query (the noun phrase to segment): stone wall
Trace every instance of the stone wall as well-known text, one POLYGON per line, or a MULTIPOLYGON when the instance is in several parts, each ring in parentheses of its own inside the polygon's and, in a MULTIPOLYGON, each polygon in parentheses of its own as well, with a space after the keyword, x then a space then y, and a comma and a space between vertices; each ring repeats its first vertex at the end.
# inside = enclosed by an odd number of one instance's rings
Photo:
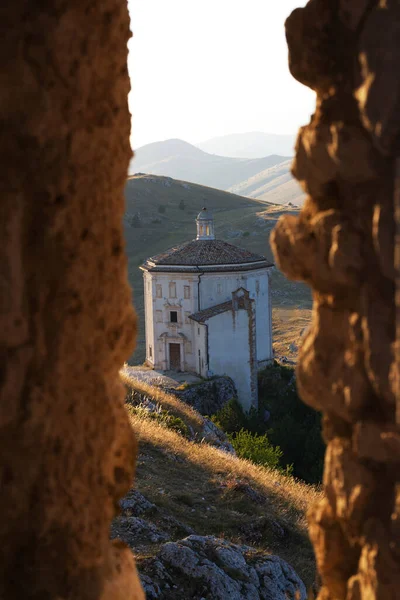
POLYGON ((127 70, 128 13, 125 0, 86 0, 31 2, 15 0, 0 6, 0 55, 2 79, 1 107, 0 302, 0 598, 18 598, 95 600, 143 599, 130 550, 109 541, 109 527, 119 499, 132 484, 135 443, 123 405, 123 390, 117 373, 133 348, 136 328, 127 276, 121 225, 124 209, 123 192, 131 151, 129 145, 130 117, 126 100, 130 85, 127 70))
POLYGON ((310 514, 310 529, 323 585, 319 595, 319 600, 393 600, 398 597, 400 586, 400 454, 399 411, 396 418, 396 402, 400 404, 399 383, 399 350, 400 332, 399 318, 396 347, 395 289, 397 276, 397 312, 400 307, 400 238, 395 252, 394 198, 397 199, 397 218, 400 223, 400 54, 400 5, 398 1, 311 0, 305 8, 295 10, 286 22, 290 69, 295 78, 317 92, 316 109, 309 125, 300 129, 292 171, 308 195, 300 217, 283 217, 272 236, 278 265, 291 278, 309 283, 313 289, 314 304, 312 325, 302 346, 297 374, 299 390, 304 401, 324 412, 324 435, 327 445, 324 480, 326 497, 310 514))

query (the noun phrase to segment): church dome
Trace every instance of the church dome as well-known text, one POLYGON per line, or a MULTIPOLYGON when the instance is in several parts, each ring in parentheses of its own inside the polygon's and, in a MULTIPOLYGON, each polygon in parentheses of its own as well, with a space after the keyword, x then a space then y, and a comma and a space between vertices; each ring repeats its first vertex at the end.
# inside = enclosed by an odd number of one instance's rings
POLYGON ((197 240, 215 240, 214 226, 214 222, 212 213, 204 206, 201 211, 198 215, 196 219, 197 233, 197 240))
POLYGON ((203 207, 201 211, 198 215, 196 219, 196 221, 203 220, 207 220, 205 221, 212 220, 213 220, 213 217, 210 211, 205 207, 203 207))
POLYGON ((197 235, 196 239, 176 246, 148 259, 142 267, 146 271, 178 271, 182 270, 186 272, 245 271, 273 266, 265 257, 221 240, 216 240, 214 233, 214 223, 211 211, 204 207, 196 218, 197 230, 197 235))

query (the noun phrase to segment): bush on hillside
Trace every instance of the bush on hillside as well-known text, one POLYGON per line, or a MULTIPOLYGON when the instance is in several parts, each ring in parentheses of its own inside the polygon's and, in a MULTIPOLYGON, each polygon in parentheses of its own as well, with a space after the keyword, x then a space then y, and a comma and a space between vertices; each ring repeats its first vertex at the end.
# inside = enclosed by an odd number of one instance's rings
POLYGON ((280 460, 283 454, 279 447, 275 447, 271 445, 266 434, 262 435, 255 434, 242 428, 239 432, 229 435, 229 439, 235 450, 238 457, 246 459, 254 463, 265 467, 274 468, 278 468, 280 460))
POLYGON ((273 365, 266 367, 259 375, 259 409, 251 411, 246 416, 238 402, 234 400, 227 403, 212 419, 222 430, 229 434, 234 434, 243 429, 253 434, 267 435, 269 443, 280 448, 282 454, 279 459, 279 463, 282 469, 293 469, 293 475, 309 483, 320 483, 322 479, 323 465, 325 447, 321 434, 321 415, 303 403, 299 398, 296 387, 294 368, 281 365, 275 361, 273 365))
POLYGON ((325 447, 321 433, 321 414, 302 402, 297 393, 294 368, 275 363, 259 373, 259 410, 261 418, 255 431, 262 432, 268 428, 271 443, 279 446, 283 452, 283 463, 293 464, 293 474, 309 483, 319 483, 322 479, 323 466, 325 447), (266 410, 269 415, 269 419, 265 422, 266 410))
POLYGON ((241 407, 237 399, 233 398, 226 403, 218 412, 211 416, 211 419, 217 426, 228 434, 231 434, 239 431, 243 428, 246 428, 248 424, 248 420, 241 407))

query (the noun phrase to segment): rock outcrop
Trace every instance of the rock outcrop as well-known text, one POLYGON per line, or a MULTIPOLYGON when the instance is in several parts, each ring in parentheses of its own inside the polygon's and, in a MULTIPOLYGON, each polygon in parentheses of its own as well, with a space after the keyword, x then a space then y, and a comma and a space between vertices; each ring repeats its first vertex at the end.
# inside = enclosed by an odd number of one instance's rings
POLYGON ((192 535, 177 542, 169 542, 164 544, 156 557, 143 562, 141 566, 141 578, 148 600, 166 600, 180 598, 190 598, 194 600, 274 600, 306 600, 307 596, 304 584, 290 565, 280 558, 255 551, 252 547, 238 545, 210 536, 192 535))
POLYGON ((292 279, 305 281, 312 286, 314 303, 312 324, 301 346, 296 378, 303 401, 324 412, 324 435, 327 445, 324 480, 326 497, 310 514, 310 531, 323 584, 319 600, 393 600, 398 597, 400 586, 400 444, 399 413, 396 409, 400 404, 400 330, 398 318, 396 343, 396 314, 400 309, 400 238, 395 251, 395 214, 400 222, 400 3, 394 0, 377 1, 311 0, 305 8, 295 10, 286 22, 290 69, 295 78, 317 92, 317 106, 309 125, 301 129, 298 137, 293 172, 308 196, 300 215, 281 218, 273 235, 273 245, 280 268, 292 279), (394 302, 397 282, 397 310, 394 302))
POLYGON ((173 389, 166 390, 170 393, 174 394, 186 403, 194 408, 202 415, 212 415, 219 411, 227 402, 237 396, 236 388, 232 379, 226 376, 218 376, 198 384, 190 385, 185 390, 173 389))
POLYGON ((123 193, 131 151, 129 143, 130 123, 128 104, 127 42, 130 35, 126 0, 64 2, 60 0, 32 2, 17 0, 1 4, 0 50, 2 81, 1 105, 0 312, 0 598, 15 599, 135 600, 143 598, 130 550, 109 540, 109 527, 119 499, 131 487, 136 443, 123 405, 124 392, 117 373, 134 346, 136 327, 127 275, 122 232, 123 193))

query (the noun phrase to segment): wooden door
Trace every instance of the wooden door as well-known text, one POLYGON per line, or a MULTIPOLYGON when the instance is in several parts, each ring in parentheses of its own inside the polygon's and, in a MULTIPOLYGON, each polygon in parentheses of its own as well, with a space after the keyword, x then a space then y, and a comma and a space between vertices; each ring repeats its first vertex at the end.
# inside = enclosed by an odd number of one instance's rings
POLYGON ((181 365, 180 344, 178 343, 170 343, 169 345, 170 363, 170 369, 173 370, 178 371, 181 369, 181 365))

